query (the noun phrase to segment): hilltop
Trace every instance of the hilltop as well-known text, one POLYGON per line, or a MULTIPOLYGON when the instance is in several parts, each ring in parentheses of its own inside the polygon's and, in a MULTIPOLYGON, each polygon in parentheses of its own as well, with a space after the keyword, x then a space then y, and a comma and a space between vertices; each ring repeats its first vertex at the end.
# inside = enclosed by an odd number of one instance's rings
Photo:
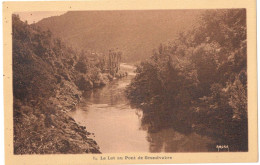
POLYGON ((71 11, 59 16, 57 16, 46 18, 38 22, 37 25, 46 30, 49 29, 55 36, 60 38, 70 45, 79 49, 91 50, 96 52, 100 52, 106 54, 108 53, 109 49, 117 48, 123 52, 123 60, 126 62, 135 62, 143 60, 149 57, 152 53, 154 48, 158 47, 160 43, 174 39, 180 31, 196 26, 196 20, 200 15, 203 12, 199 10, 163 10, 165 11, 157 10, 153 10, 149 11, 71 11))

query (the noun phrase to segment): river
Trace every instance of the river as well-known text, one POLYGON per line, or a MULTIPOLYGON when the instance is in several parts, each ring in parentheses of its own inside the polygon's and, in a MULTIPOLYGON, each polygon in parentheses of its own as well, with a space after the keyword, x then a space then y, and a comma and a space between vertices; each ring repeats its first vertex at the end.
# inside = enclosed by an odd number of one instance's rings
POLYGON ((89 137, 94 139, 100 147, 100 151, 103 153, 114 153, 147 152, 204 152, 209 151, 209 146, 215 142, 209 138, 193 133, 186 135, 180 133, 170 128, 158 131, 154 133, 149 133, 141 127, 142 111, 137 109, 132 108, 124 93, 126 86, 130 83, 132 78, 135 76, 134 71, 135 67, 125 64, 121 64, 121 70, 127 71, 129 73, 127 77, 113 81, 102 88, 93 90, 88 96, 84 98, 75 111, 70 112, 70 114, 78 124, 85 126, 91 134, 89 137))

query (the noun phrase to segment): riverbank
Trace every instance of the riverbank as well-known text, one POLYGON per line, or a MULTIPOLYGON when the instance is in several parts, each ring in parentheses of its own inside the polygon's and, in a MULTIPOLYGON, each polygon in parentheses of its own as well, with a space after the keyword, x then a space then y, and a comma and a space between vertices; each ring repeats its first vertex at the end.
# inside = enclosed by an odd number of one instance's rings
POLYGON ((66 46, 61 40, 52 37, 52 34, 48 31, 43 31, 38 27, 22 22, 17 15, 13 15, 12 25, 13 31, 13 48, 12 52, 13 64, 13 98, 14 144, 14 154, 70 154, 93 153, 100 153, 98 144, 93 139, 89 138, 88 128, 81 126, 72 118, 67 113, 74 109, 80 101, 83 93, 101 87, 115 78, 109 74, 103 74, 100 68, 96 66, 99 61, 91 62, 86 54, 79 54, 70 47, 66 46))
POLYGON ((68 154, 85 153, 100 153, 98 144, 92 139, 87 136, 90 134, 85 127, 81 126, 72 118, 66 113, 73 110, 80 101, 82 93, 74 83, 62 79, 61 83, 57 84, 55 91, 55 95, 49 98, 41 97, 34 99, 29 99, 25 101, 20 99, 14 99, 14 154, 53 154, 64 153, 68 154))
POLYGON ((246 14, 245 10, 233 10, 220 13, 213 11, 203 16, 198 27, 182 33, 171 42, 159 46, 158 50, 154 51, 151 57, 137 66, 136 75, 127 90, 127 96, 132 103, 143 110, 145 118, 143 120, 145 124, 149 124, 153 132, 164 127, 172 127, 188 133, 196 131, 198 133, 214 138, 216 144, 229 144, 229 151, 248 151, 248 125, 247 92, 247 69, 246 18, 246 14), (223 25, 212 29, 211 27, 215 26, 215 22, 210 20, 219 20, 218 24, 223 25), (230 15, 229 19, 223 20, 226 14, 230 15), (231 26, 230 22, 238 22, 235 26, 231 26), (224 36, 233 36, 228 39, 224 36), (224 33, 214 35, 221 31, 224 33), (224 32, 223 29, 230 29, 224 32))
POLYGON ((92 139, 87 137, 89 134, 85 127, 80 126, 70 117, 67 114, 56 109, 55 105, 48 103, 45 105, 34 106, 29 104, 27 105, 22 104, 19 100, 15 100, 15 116, 19 114, 23 116, 19 118, 15 118, 16 122, 14 129, 14 154, 49 154, 68 153, 72 154, 79 153, 100 153, 99 148, 96 142, 92 139))
MULTIPOLYGON (((117 78, 109 75, 112 78, 102 83, 104 77, 109 76, 106 74, 102 74, 103 79, 96 79, 96 82, 99 82, 99 85, 93 85, 85 91, 80 91, 74 83, 64 80, 57 87, 55 96, 48 99, 42 99, 41 103, 32 101, 24 102, 18 99, 14 99, 14 118, 15 122, 14 131, 14 154, 52 154, 65 153, 69 154, 84 153, 101 153, 99 149, 100 149, 96 141, 88 137, 91 133, 87 131, 86 126, 81 126, 71 117, 67 113, 75 109, 79 102, 81 101, 83 93, 90 93, 92 90, 100 88, 117 78)), ((120 76, 123 77, 127 75, 125 74, 120 76)))
POLYGON ((128 100, 125 96, 125 89, 134 77, 134 73, 135 67, 131 65, 125 64, 121 64, 121 71, 128 71, 128 76, 120 79, 115 79, 105 86, 101 88, 97 88, 89 92, 87 96, 82 97, 82 100, 78 106, 77 106, 75 111, 69 112, 70 116, 78 123, 83 126, 87 126, 87 130, 91 132, 90 138, 93 138, 98 144, 102 153, 118 153, 141 152, 149 152, 149 143, 147 140, 147 134, 146 130, 140 129, 141 125, 140 118, 141 120, 142 113, 136 109, 132 108, 128 100))

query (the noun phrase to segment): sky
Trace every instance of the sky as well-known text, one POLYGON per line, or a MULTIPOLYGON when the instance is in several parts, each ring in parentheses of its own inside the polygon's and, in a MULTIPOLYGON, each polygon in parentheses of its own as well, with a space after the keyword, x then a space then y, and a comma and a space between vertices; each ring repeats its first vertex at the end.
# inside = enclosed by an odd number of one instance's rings
POLYGON ((21 20, 24 21, 26 21, 27 19, 28 24, 36 23, 37 22, 44 18, 45 18, 53 16, 58 16, 63 14, 67 12, 65 11, 37 11, 33 12, 21 12, 15 13, 13 14, 17 14, 19 15, 21 20))

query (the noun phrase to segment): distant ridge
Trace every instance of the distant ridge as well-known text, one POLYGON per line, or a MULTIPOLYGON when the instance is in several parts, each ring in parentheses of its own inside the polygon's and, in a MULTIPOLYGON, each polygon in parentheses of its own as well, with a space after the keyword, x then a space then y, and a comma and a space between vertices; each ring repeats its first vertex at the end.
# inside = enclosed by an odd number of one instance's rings
POLYGON ((60 16, 56 16, 43 19, 35 24, 46 30, 49 29, 55 36, 60 38, 69 44, 77 48, 82 49, 95 51, 103 53, 107 53, 110 48, 119 48, 124 54, 124 62, 136 62, 145 59, 150 56, 153 50, 158 47, 160 43, 174 39, 179 32, 196 25, 197 20, 199 16, 205 10, 148 10, 146 11, 70 11, 60 16))

